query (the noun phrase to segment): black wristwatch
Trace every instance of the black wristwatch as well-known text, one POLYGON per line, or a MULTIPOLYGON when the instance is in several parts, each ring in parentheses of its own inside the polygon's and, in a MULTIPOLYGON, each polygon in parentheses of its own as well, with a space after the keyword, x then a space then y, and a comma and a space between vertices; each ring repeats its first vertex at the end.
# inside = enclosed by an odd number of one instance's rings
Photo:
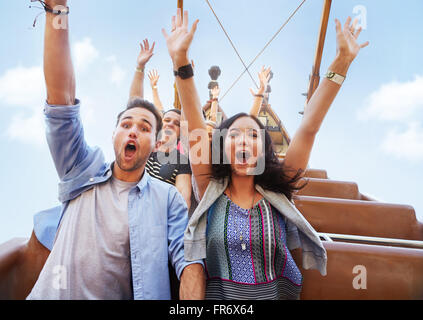
POLYGON ((179 71, 174 71, 175 78, 177 76, 178 76, 182 79, 188 79, 194 76, 194 72, 191 64, 188 64, 188 65, 180 67, 178 70, 179 71))

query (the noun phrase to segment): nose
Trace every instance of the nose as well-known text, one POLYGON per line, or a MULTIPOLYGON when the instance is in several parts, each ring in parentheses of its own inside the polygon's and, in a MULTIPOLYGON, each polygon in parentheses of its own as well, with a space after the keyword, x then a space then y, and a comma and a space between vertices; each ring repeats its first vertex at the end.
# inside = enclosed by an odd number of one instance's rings
POLYGON ((171 122, 168 122, 166 125, 166 127, 173 129, 175 129, 175 124, 171 122))
POLYGON ((138 128, 136 126, 132 126, 129 132, 129 137, 135 139, 137 138, 138 128))
POLYGON ((237 140, 236 143, 238 146, 242 146, 242 147, 247 145, 247 137, 245 132, 243 132, 243 133, 239 135, 237 140))

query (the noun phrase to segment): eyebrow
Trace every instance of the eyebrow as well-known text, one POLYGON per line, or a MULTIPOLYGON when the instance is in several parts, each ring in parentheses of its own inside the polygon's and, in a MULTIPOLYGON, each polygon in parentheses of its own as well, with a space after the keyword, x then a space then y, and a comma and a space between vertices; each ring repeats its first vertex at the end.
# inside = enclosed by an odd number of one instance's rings
MULTIPOLYGON (((127 116, 123 118, 122 118, 121 122, 124 122, 122 121, 129 119, 127 120, 131 120, 135 119, 131 116, 127 116)), ((149 125, 151 126, 149 127, 153 127, 151 123, 147 120, 143 118, 140 119, 145 122, 149 125)))
MULTIPOLYGON (((241 131, 241 129, 237 128, 231 128, 229 131, 229 132, 234 131, 241 131)), ((258 130, 254 128, 248 128, 245 130, 250 131, 258 132, 258 130)))

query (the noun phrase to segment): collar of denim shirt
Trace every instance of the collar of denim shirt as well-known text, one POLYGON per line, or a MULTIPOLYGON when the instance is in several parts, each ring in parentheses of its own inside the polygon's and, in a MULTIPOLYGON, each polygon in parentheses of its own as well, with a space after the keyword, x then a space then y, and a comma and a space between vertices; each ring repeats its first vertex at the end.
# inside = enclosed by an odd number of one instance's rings
MULTIPOLYGON (((142 192, 142 191, 148 184, 151 178, 146 169, 145 168, 142 177, 137 184, 136 187, 138 187, 139 191, 142 192)), ((113 169, 115 162, 111 162, 107 167, 103 175, 103 176, 107 176, 109 177, 105 180, 109 180, 113 175, 113 169)))

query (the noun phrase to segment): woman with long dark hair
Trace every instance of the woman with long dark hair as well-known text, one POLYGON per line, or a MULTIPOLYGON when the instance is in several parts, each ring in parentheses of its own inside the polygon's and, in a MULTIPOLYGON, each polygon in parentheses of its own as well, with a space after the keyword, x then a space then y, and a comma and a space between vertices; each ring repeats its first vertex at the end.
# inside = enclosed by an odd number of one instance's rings
POLYGON ((210 146, 207 136, 205 123, 200 110, 200 101, 195 86, 192 69, 189 64, 188 51, 198 24, 198 19, 190 31, 188 27, 188 13, 178 10, 177 16, 172 19, 172 31, 170 35, 163 31, 174 67, 178 91, 190 134, 204 132, 204 139, 190 141, 190 157, 201 200, 188 225, 185 235, 185 260, 206 259, 206 298, 215 299, 298 299, 301 291, 302 276, 291 255, 291 250, 301 247, 303 269, 318 269, 322 275, 326 274, 326 252, 317 233, 290 201, 297 182, 306 168, 316 135, 328 110, 340 88, 350 65, 360 50, 369 43, 359 45, 356 40, 362 29, 357 30, 349 17, 343 27, 336 19, 337 43, 337 54, 327 74, 306 107, 302 123, 293 138, 282 164, 276 158, 269 135, 256 117, 245 114, 239 114, 223 122, 213 136, 213 151, 210 156, 210 146), (207 161, 197 161, 199 156, 207 161))

